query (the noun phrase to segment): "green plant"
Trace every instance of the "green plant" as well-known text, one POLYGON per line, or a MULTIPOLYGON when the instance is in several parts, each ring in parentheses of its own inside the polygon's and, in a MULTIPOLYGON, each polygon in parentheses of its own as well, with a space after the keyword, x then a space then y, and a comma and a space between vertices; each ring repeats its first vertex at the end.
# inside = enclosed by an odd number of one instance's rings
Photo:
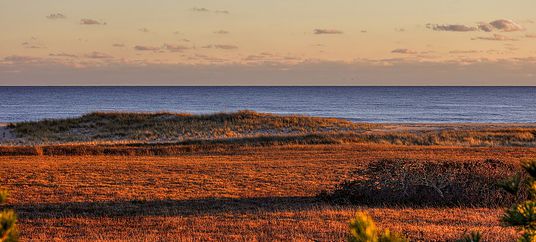
POLYGON ((0 204, 2 204, 6 202, 8 195, 8 191, 6 190, 0 190, 0 204))
POLYGON ((348 238, 348 242, 402 242, 409 241, 408 239, 396 233, 392 233, 387 229, 380 234, 372 218, 366 212, 358 211, 354 219, 350 221, 350 234, 348 238))
POLYGON ((512 207, 506 210, 502 218, 502 221, 505 225, 517 227, 522 232, 522 236, 517 241, 536 241, 536 160, 532 160, 523 163, 522 166, 525 171, 528 175, 526 182, 522 182, 519 175, 515 177, 509 182, 504 182, 500 184, 505 190, 517 196, 522 191, 521 186, 526 184, 528 192, 528 199, 512 206, 512 207))
POLYGON ((474 232, 474 231, 469 234, 465 234, 463 238, 456 240, 458 242, 478 242, 482 241, 482 236, 480 232, 474 232))
MULTIPOLYGON (((18 241, 18 233, 16 224, 17 218, 15 212, 12 210, 3 210, 0 214, 0 242, 11 242, 18 241)), ((6 190, 0 190, 0 204, 5 203, 7 199, 8 193, 6 190)))

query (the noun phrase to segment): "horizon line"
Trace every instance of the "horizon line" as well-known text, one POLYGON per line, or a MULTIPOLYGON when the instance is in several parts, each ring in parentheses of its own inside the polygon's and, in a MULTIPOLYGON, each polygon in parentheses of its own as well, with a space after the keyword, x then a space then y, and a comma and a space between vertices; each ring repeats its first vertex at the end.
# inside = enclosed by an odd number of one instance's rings
POLYGON ((535 85, 0 85, 0 88, 5 87, 528 87, 532 88, 536 87, 536 83, 535 85))

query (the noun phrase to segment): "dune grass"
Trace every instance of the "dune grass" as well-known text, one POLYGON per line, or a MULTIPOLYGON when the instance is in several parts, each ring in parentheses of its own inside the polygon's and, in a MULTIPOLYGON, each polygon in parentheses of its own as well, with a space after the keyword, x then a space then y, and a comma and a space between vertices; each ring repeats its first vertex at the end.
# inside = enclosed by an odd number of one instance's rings
POLYGON ((536 125, 491 125, 487 124, 467 125, 415 125, 399 124, 395 125, 355 123, 342 119, 313 117, 294 115, 280 115, 260 113, 249 111, 241 111, 234 113, 221 113, 200 115, 165 113, 92 113, 76 118, 17 123, 11 124, 8 129, 19 138, 2 144, 20 147, 0 147, 0 154, 63 154, 51 150, 70 150, 69 154, 155 154, 168 155, 181 154, 185 150, 207 150, 228 148, 233 149, 239 146, 265 146, 301 144, 318 144, 367 143, 405 145, 422 145, 461 146, 482 147, 517 146, 532 147, 536 146, 536 125), (399 129, 388 129, 394 125, 399 129), (134 146, 140 151, 134 152, 134 146))
POLYGON ((221 113, 201 115, 166 113, 115 113, 95 112, 76 118, 15 123, 9 126, 17 136, 31 142, 37 143, 56 142, 88 142, 125 140, 148 141, 178 141, 196 139, 210 139, 276 135, 290 135, 333 132, 363 131, 374 125, 358 124, 341 119, 312 117, 293 115, 280 115, 259 113, 251 111, 240 111, 233 113, 221 113))
POLYGON ((86 142, 57 143, 33 145, 20 145, 0 146, 0 156, 7 156, 28 155, 32 156, 47 155, 112 155, 131 156, 142 155, 149 156, 153 155, 160 156, 222 152, 231 152, 256 147, 307 145, 368 144, 419 146, 440 146, 487 147, 536 147, 536 141, 527 138, 522 134, 535 132, 527 129, 513 128, 509 130, 483 130, 471 131, 467 130, 410 132, 376 133, 355 133, 351 132, 339 133, 322 133, 287 135, 264 135, 248 137, 209 139, 195 139, 172 142, 117 141, 103 142, 96 141, 86 142))

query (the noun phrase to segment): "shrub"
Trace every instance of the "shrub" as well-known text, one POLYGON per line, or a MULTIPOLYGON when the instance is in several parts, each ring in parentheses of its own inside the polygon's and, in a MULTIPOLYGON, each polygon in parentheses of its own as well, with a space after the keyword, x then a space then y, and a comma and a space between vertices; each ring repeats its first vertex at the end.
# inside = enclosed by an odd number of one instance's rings
POLYGON ((498 160, 486 160, 482 162, 470 161, 466 162, 446 161, 421 161, 401 159, 381 159, 370 163, 367 168, 354 171, 350 179, 341 183, 332 192, 323 192, 319 196, 326 201, 341 204, 356 204, 379 205, 390 204, 399 205, 408 204, 412 205, 441 206, 479 206, 494 207, 512 203, 517 200, 503 191, 497 184, 497 180, 514 173, 516 168, 513 164, 509 164, 498 160))
MULTIPOLYGON (((11 242, 18 241, 18 232, 16 224, 17 218, 15 212, 12 210, 5 210, 0 213, 0 242, 11 242)), ((5 203, 8 193, 4 190, 0 192, 0 204, 5 203)))
POLYGON ((8 195, 8 191, 6 190, 0 190, 0 204, 2 204, 6 202, 8 195))
POLYGON ((532 160, 527 162, 523 163, 523 167, 528 176, 523 179, 518 175, 507 181, 501 183, 505 190, 519 197, 519 193, 523 193, 523 188, 528 189, 528 199, 518 203, 506 210, 502 218, 502 221, 505 225, 517 227, 522 233, 521 239, 520 237, 518 241, 536 241, 536 160, 532 160))
POLYGON ((359 211, 356 215, 354 219, 350 221, 350 233, 348 239, 349 242, 405 242, 410 240, 396 233, 392 233, 387 229, 380 233, 377 228, 372 218, 365 212, 359 211))
POLYGON ((463 238, 456 240, 456 242, 478 242, 482 240, 482 236, 480 232, 472 232, 469 234, 465 234, 463 238))

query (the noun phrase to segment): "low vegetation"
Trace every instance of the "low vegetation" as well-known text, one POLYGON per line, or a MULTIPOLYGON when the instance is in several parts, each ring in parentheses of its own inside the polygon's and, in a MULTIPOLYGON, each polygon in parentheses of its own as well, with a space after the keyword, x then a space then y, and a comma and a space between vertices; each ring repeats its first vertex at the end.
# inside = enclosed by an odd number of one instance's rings
POLYGON ((355 217, 350 223, 350 234, 347 242, 409 242, 408 239, 396 233, 391 233, 390 230, 386 229, 382 232, 378 231, 378 230, 372 218, 367 213, 361 212, 357 212, 355 217))
POLYGON ((374 125, 357 124, 342 119, 311 117, 294 115, 281 115, 258 113, 251 111, 241 111, 234 113, 222 113, 202 115, 167 113, 111 113, 95 112, 75 118, 16 123, 9 126, 17 137, 30 143, 100 142, 105 141, 135 141, 162 142, 205 139, 213 139, 281 135, 291 135, 330 132, 356 132, 363 131, 374 125))
MULTIPOLYGON (((7 209, 2 210, 4 211, 0 211, 0 242, 14 242, 18 241, 18 231, 16 223, 17 223, 17 217, 14 211, 7 209)), ((0 205, 4 204, 6 201, 9 193, 5 190, 0 190, 0 205)))
POLYGON ((251 111, 241 111, 234 113, 223 113, 200 115, 165 113, 92 113, 75 118, 9 124, 8 130, 18 138, 0 141, 6 145, 27 145, 76 144, 169 144, 186 145, 229 144, 258 146, 263 145, 314 144, 365 143, 404 145, 417 145, 468 146, 477 147, 518 146, 531 147, 536 146, 536 125, 511 125, 461 124, 457 126, 424 124, 420 125, 402 124, 395 125, 355 123, 342 119, 313 117, 294 115, 281 115, 258 113, 251 111))
MULTIPOLYGON (((518 199, 520 196, 527 196, 527 200, 522 201, 515 204, 510 208, 506 210, 501 220, 504 225, 515 227, 521 232, 521 237, 516 241, 523 242, 531 242, 536 240, 536 160, 529 160, 522 164, 523 169, 529 175, 524 177, 520 173, 507 180, 499 181, 498 185, 518 199)), ((374 222, 370 216, 364 212, 360 211, 350 223, 350 231, 348 241, 357 242, 377 242, 404 241, 408 241, 406 238, 396 234, 392 234, 387 230, 380 234, 377 229, 374 222)), ((463 242, 478 242, 482 240, 482 234, 479 232, 473 232, 456 241, 463 242)))
POLYGON ((517 203, 507 210, 506 211, 502 218, 503 223, 509 226, 517 227, 516 228, 523 233, 517 241, 526 242, 536 241, 536 160, 532 160, 523 163, 523 168, 527 175, 528 176, 523 177, 520 175, 515 176, 510 180, 502 183, 503 188, 518 198, 520 193, 522 194, 527 193, 522 189, 524 188, 528 189, 528 198, 525 200, 517 203))
MULTIPOLYGON (((350 229, 348 238, 347 242, 409 242, 410 240, 402 235, 395 233, 391 233, 389 229, 386 229, 382 232, 378 231, 374 221, 371 216, 367 213, 363 211, 358 211, 355 216, 355 218, 350 221, 349 225, 350 229)), ((478 242, 482 241, 482 233, 473 231, 469 234, 465 233, 461 239, 456 239, 455 242, 478 242)))
POLYGON ((438 160, 419 161, 408 159, 381 159, 369 163, 366 169, 358 169, 351 174, 351 178, 336 186, 333 191, 323 192, 319 195, 323 200, 339 204, 349 204, 381 206, 386 205, 430 206, 498 207, 508 205, 526 196, 514 198, 500 188, 497 183, 506 176, 513 175, 518 168, 513 164, 493 159, 488 159, 481 161, 460 161, 438 160))

